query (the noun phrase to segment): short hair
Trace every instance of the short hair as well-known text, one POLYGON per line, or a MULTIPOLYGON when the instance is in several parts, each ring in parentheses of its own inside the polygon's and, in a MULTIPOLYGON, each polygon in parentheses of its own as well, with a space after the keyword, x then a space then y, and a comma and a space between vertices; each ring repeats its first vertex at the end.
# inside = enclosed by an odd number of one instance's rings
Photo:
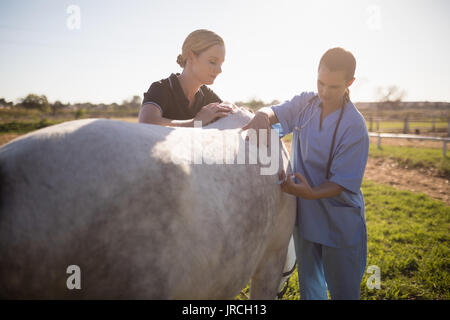
POLYGON ((356 67, 356 60, 352 53, 340 47, 335 47, 337 48, 332 48, 326 51, 321 58, 319 65, 319 70, 322 65, 324 65, 331 71, 344 71, 346 76, 346 80, 350 80, 353 79, 356 67))
MULTIPOLYGON (((331 71, 344 71, 346 80, 350 80, 354 78, 355 71, 356 67, 356 60, 352 53, 340 47, 336 47, 328 50, 324 53, 320 60, 318 70, 321 66, 325 66, 331 71)), ((345 100, 350 100, 349 94, 350 94, 348 87, 345 94, 345 100)))

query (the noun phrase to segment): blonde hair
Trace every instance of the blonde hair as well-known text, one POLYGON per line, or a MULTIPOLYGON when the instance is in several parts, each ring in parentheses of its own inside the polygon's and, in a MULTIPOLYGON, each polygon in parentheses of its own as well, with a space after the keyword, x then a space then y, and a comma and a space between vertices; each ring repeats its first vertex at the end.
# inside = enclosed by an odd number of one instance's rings
POLYGON ((185 67, 188 55, 191 50, 197 56, 211 47, 218 44, 220 45, 224 45, 224 41, 220 36, 213 32, 208 30, 203 29, 199 29, 192 32, 188 35, 183 44, 182 49, 182 53, 178 55, 177 59, 177 63, 183 68, 185 67))

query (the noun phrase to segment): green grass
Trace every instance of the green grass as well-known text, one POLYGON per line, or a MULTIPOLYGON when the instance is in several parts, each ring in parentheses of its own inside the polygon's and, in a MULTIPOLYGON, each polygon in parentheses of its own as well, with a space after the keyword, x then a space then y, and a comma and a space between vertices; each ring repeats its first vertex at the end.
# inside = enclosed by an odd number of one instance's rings
POLYGON ((362 298, 367 299, 450 299, 450 207, 425 195, 406 191, 400 191, 392 187, 365 181, 362 188, 365 197, 366 209, 366 218, 368 234, 368 265, 378 265, 381 270, 381 290, 368 289, 366 285, 367 278, 371 275, 366 274, 362 282, 362 298))
POLYGON ((411 168, 417 168, 421 167, 437 169, 439 175, 446 177, 450 177, 450 158, 448 155, 444 157, 441 149, 427 148, 422 148, 399 146, 382 145, 380 150, 377 148, 376 144, 371 144, 369 150, 369 156, 376 158, 389 158, 395 160, 401 164, 406 165, 411 168))
POLYGON ((64 110, 53 113, 47 113, 34 109, 24 109, 20 108, 8 109, 4 109, 0 108, 0 123, 17 122, 38 122, 42 119, 46 118, 50 121, 57 121, 59 122, 73 120, 79 118, 109 118, 113 117, 117 118, 128 117, 138 117, 138 110, 119 109, 117 110, 92 110, 83 108, 78 110, 64 110))
MULTIPOLYGON (((367 284, 368 278, 372 275, 366 272, 361 283, 361 299, 450 299, 450 207, 423 194, 418 194, 406 191, 399 191, 392 187, 378 184, 365 180, 362 187, 366 205, 366 217, 368 236, 368 247, 367 266, 375 265, 379 267, 381 272, 381 289, 368 289, 367 284)), ((296 271, 292 276, 284 299, 299 299, 298 275, 296 271)), ((243 292, 249 292, 247 287, 243 292)))
POLYGON ((291 143, 293 134, 291 133, 287 135, 282 138, 282 139, 284 142, 288 142, 291 143))
POLYGON ((0 133, 15 133, 24 134, 36 130, 52 125, 62 122, 63 121, 50 121, 45 118, 39 121, 15 121, 4 123, 0 123, 0 133))

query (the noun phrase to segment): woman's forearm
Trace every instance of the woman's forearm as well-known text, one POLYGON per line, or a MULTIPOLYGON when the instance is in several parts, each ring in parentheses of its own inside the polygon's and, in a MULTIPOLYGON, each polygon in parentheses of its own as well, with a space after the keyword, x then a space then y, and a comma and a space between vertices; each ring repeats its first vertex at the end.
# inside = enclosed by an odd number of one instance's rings
POLYGON ((194 125, 194 119, 182 120, 174 120, 166 118, 161 117, 155 124, 164 126, 177 127, 193 127, 194 125))
POLYGON ((138 118, 139 122, 142 123, 152 124, 164 126, 179 127, 194 127, 194 119, 182 120, 175 120, 162 117, 160 110, 155 106, 151 104, 146 104, 148 105, 143 105, 140 111, 138 118))

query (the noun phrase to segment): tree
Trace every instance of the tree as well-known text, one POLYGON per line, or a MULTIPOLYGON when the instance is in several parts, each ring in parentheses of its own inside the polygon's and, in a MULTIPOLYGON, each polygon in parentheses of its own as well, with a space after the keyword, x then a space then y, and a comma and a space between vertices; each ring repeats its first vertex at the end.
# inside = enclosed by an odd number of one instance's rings
POLYGON ((56 101, 52 104, 50 106, 53 116, 54 115, 59 111, 61 111, 64 107, 65 109, 65 105, 61 102, 58 100, 56 101))
POLYGON ((133 110, 139 110, 139 109, 141 105, 141 100, 140 96, 136 95, 129 100, 130 101, 124 100, 122 103, 123 106, 128 109, 133 110))
POLYGON ((390 103, 394 105, 398 105, 406 95, 406 91, 405 90, 401 90, 398 86, 392 85, 386 88, 380 87, 377 88, 377 92, 378 100, 381 102, 385 102, 390 103))
POLYGON ((280 103, 280 101, 276 99, 275 100, 271 100, 273 101, 269 103, 270 106, 275 105, 281 104, 280 103))
POLYGON ((13 107, 13 102, 9 102, 4 99, 5 98, 0 98, 0 107, 13 107))
POLYGON ((50 110, 50 106, 48 102, 47 97, 44 95, 38 96, 40 95, 33 94, 29 94, 21 101, 21 105, 26 109, 37 109, 43 112, 47 112, 50 110))
POLYGON ((74 112, 73 112, 75 119, 79 119, 85 115, 86 114, 86 110, 82 108, 80 109, 79 109, 74 112))

